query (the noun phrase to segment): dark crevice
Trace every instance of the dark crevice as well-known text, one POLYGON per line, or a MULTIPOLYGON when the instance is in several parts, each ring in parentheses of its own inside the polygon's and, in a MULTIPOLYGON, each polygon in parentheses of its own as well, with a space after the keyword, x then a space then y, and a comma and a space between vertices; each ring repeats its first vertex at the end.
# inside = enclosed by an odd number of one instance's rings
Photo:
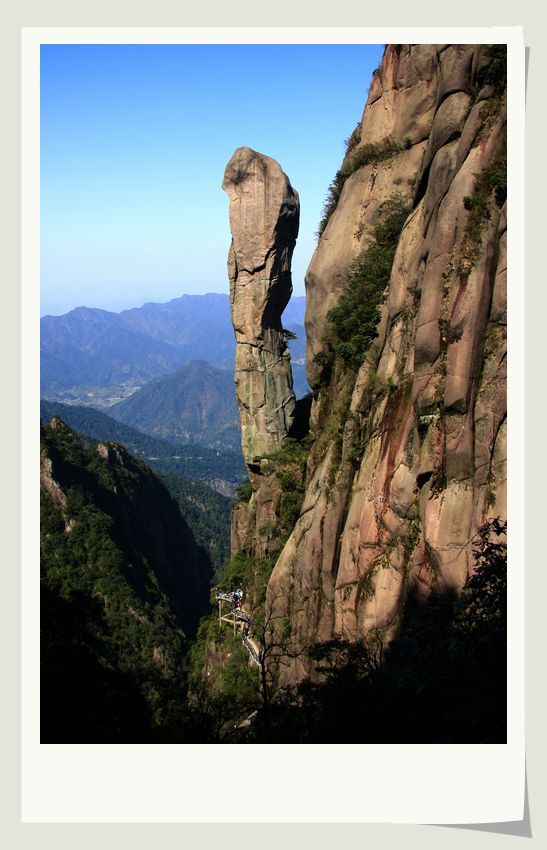
POLYGON ((413 205, 414 209, 426 194, 431 167, 437 153, 444 147, 461 137, 461 131, 458 130, 453 132, 438 148, 433 155, 430 162, 424 170, 421 176, 415 192, 413 205))
POLYGON ((440 107, 447 99, 453 95, 458 93, 462 93, 469 94, 468 90, 464 88, 456 88, 445 91, 436 106, 436 112, 440 107))
POLYGON ((309 433, 309 424, 313 395, 310 393, 300 399, 297 399, 295 407, 293 422, 287 436, 292 439, 301 440, 305 438, 309 433))
POLYGON ((417 485, 420 490, 431 478, 433 473, 431 469, 428 471, 424 472, 417 475, 417 485))
POLYGON ((424 170, 416 187, 413 203, 413 208, 417 208, 416 207, 425 195, 427 188, 431 166, 432 163, 430 162, 425 170, 424 170))

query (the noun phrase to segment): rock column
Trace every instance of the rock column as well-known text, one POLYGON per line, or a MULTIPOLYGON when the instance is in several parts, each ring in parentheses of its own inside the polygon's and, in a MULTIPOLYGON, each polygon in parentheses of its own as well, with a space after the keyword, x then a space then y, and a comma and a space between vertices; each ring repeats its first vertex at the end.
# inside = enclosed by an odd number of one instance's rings
POLYGON ((236 340, 235 377, 237 399, 240 412, 243 454, 250 471, 259 473, 261 459, 277 450, 290 429, 294 418, 295 405, 290 358, 280 318, 292 294, 291 261, 299 226, 299 198, 277 161, 243 146, 235 151, 226 168, 222 187, 230 197, 230 223, 232 238, 228 259, 231 311, 236 340))

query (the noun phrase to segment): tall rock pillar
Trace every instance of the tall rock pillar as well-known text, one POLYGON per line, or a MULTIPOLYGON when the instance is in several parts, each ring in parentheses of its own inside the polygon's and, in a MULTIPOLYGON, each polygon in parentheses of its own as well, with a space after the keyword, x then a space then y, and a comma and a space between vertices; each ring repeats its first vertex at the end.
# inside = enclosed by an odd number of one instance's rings
POLYGON ((288 178, 276 161, 244 146, 235 151, 226 168, 222 187, 230 197, 230 223, 232 238, 228 259, 231 311, 236 340, 235 375, 236 391, 241 421, 243 455, 250 470, 258 472, 263 457, 276 451, 292 425, 295 407, 290 358, 280 318, 292 294, 291 261, 299 226, 299 199, 288 178))

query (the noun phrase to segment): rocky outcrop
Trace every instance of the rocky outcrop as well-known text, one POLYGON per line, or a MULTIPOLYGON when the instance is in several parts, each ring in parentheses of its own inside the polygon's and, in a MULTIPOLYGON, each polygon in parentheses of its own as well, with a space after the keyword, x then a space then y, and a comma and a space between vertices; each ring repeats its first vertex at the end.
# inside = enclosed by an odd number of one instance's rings
POLYGON ((222 188, 229 194, 232 240, 228 258, 231 310, 236 339, 235 376, 237 399, 240 412, 243 454, 250 469, 258 472, 262 458, 276 451, 291 428, 295 408, 290 359, 280 318, 292 292, 291 261, 299 224, 299 197, 276 161, 245 147, 236 150, 226 168, 222 188))
MULTIPOLYGON (((298 521, 272 572, 266 602, 291 623, 292 638, 303 647, 338 636, 354 640, 373 630, 388 639, 400 628, 409 599, 426 601, 433 592, 459 591, 473 568, 473 539, 486 519, 506 513, 506 208, 504 191, 506 112, 499 58, 483 45, 391 45, 374 76, 360 127, 354 134, 341 170, 344 180, 339 199, 320 240, 306 276, 307 308, 308 379, 315 392, 311 417, 312 450, 308 460, 306 492, 298 521), (357 371, 348 368, 334 350, 327 372, 324 363, 330 311, 345 300, 354 263, 363 260, 386 203, 396 199, 410 209, 398 241, 390 278, 381 305, 378 333, 357 371)), ((284 681, 296 681, 312 672, 305 651, 281 671, 284 681)))

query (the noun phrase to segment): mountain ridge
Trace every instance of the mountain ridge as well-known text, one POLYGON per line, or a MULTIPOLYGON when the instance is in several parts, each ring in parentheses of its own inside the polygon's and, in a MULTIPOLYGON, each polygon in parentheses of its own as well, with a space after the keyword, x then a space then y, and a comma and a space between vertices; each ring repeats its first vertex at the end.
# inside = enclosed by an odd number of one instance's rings
POLYGON ((227 447, 235 450, 239 444, 239 420, 234 393, 233 378, 228 372, 216 368, 202 360, 192 360, 184 366, 163 377, 155 378, 129 397, 109 407, 109 415, 122 422, 133 425, 146 433, 173 441, 191 442, 212 447, 227 447))
MULTIPOLYGON (((60 316, 45 315, 41 320, 41 396, 62 401, 73 401, 103 408, 130 395, 154 378, 165 376, 193 360, 201 359, 218 368, 231 370, 235 354, 235 339, 230 319, 229 296, 223 293, 209 293, 205 295, 183 295, 168 302, 147 302, 140 307, 128 309, 117 313, 99 308, 80 307, 60 316)), ((295 382, 301 395, 308 391, 303 365, 305 361, 304 296, 293 298, 285 312, 287 329, 295 332, 299 338, 288 343, 297 364, 295 382)))
POLYGON ((173 472, 187 479, 200 481, 224 495, 231 495, 233 488, 240 483, 244 475, 245 467, 240 452, 227 449, 213 449, 200 445, 173 443, 150 435, 115 419, 104 412, 91 407, 72 405, 42 399, 40 403, 40 419, 46 424, 53 416, 57 416, 82 436, 91 440, 103 441, 108 440, 122 443, 135 456, 139 458, 158 471, 165 473, 173 472))

